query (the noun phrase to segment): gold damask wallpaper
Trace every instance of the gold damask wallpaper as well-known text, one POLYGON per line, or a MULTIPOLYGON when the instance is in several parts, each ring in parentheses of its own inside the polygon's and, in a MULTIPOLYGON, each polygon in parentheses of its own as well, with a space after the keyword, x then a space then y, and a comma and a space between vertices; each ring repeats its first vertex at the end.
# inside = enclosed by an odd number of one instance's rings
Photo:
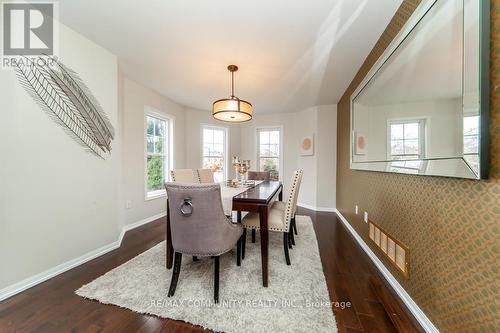
POLYGON ((338 107, 338 139, 337 207, 398 280, 424 312, 442 332, 489 332, 500 331, 499 295, 500 231, 500 0, 491 0, 491 66, 490 175, 488 180, 479 181, 437 177, 428 177, 349 170, 349 98, 353 91, 407 20, 420 1, 416 0, 404 0, 401 6, 342 97, 338 107), (370 218, 410 248, 410 276, 407 280, 391 265, 369 240, 368 227, 362 220, 362 214, 354 215, 354 207, 357 203, 361 212, 368 211, 370 218))

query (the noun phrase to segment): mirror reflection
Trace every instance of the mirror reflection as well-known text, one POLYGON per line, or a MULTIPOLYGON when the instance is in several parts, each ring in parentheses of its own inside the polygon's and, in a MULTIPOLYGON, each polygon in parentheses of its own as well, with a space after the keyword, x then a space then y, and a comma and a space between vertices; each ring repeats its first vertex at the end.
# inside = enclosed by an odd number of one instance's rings
POLYGON ((479 177, 479 157, 481 140, 480 117, 480 53, 479 6, 478 1, 448 0, 437 0, 393 52, 382 63, 376 72, 355 93, 352 103, 352 168, 369 170, 475 178, 479 177))

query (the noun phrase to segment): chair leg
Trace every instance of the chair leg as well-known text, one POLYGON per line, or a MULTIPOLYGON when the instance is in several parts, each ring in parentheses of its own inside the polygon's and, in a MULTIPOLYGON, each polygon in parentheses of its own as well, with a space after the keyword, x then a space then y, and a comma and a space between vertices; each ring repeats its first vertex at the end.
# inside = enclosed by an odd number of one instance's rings
POLYGON ((296 224, 296 220, 295 215, 292 220, 293 226, 293 230, 296 236, 297 235, 298 235, 296 224))
POLYGON ((293 237, 290 235, 294 233, 288 232, 288 238, 287 236, 288 240, 288 245, 289 249, 292 249, 292 245, 291 238, 293 237))
POLYGON ((290 228, 289 233, 289 237, 291 241, 291 243, 294 247, 295 245, 294 233, 292 229, 293 228, 290 228))
POLYGON ((214 302, 217 303, 219 302, 219 260, 220 256, 216 256, 215 258, 214 265, 214 302))
POLYGON ((244 228, 242 238, 242 249, 241 256, 242 260, 245 259, 246 240, 246 232, 247 234, 246 228, 244 228))
POLYGON ((168 296, 169 297, 173 296, 175 292, 178 279, 180 271, 182 258, 182 254, 178 252, 175 252, 174 261, 174 266, 173 268, 171 280, 168 296))
POLYGON ((252 243, 255 243, 256 239, 256 229, 252 229, 252 243))
POLYGON ((197 256, 193 256, 193 261, 198 261, 198 257, 197 256))
MULTIPOLYGON (((242 243, 242 237, 240 237, 237 242, 237 266, 241 266, 241 259, 242 243)), ((216 258, 218 258, 217 256, 216 258)))
POLYGON ((284 248, 286 263, 287 265, 291 265, 289 255, 289 246, 288 241, 289 243, 288 236, 288 232, 284 232, 283 235, 283 240, 284 248))

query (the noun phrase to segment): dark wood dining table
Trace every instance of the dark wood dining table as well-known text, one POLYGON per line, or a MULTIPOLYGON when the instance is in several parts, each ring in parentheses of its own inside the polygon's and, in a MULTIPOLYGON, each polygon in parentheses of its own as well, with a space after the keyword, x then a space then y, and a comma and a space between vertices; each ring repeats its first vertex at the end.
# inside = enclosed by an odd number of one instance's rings
MULTIPOLYGON (((232 204, 232 210, 237 212, 237 219, 241 224, 242 212, 254 212, 259 214, 260 226, 261 263, 262 267, 262 281, 264 287, 268 287, 268 254, 269 242, 268 219, 269 209, 277 195, 279 200, 282 201, 282 192, 283 187, 281 182, 277 181, 264 181, 233 197, 232 204)), ((172 267, 173 259, 173 251, 169 218, 169 208, 167 199, 167 210, 166 245, 167 250, 166 257, 166 266, 168 270, 172 267)))

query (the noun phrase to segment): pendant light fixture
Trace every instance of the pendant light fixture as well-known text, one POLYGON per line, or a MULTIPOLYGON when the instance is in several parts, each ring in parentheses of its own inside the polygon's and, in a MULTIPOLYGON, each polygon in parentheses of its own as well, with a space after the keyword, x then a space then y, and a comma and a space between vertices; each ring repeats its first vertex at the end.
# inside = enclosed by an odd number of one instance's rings
POLYGON ((248 121, 252 119, 252 104, 246 101, 242 100, 238 98, 234 95, 234 74, 239 68, 235 65, 230 65, 226 68, 231 72, 231 96, 228 98, 218 100, 213 103, 212 115, 215 119, 227 122, 244 122, 248 121))

